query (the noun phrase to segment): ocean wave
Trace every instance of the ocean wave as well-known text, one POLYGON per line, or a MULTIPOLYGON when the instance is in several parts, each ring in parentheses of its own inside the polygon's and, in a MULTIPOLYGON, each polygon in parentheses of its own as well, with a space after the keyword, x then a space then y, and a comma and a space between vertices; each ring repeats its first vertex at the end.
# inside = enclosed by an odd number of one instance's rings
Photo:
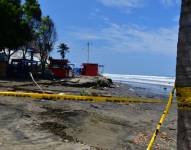
POLYGON ((129 82, 141 83, 150 84, 159 85, 170 86, 174 86, 175 78, 173 77, 157 76, 151 76, 135 75, 128 75, 116 74, 112 74, 107 73, 103 74, 103 75, 112 79, 113 81, 126 83, 129 82))

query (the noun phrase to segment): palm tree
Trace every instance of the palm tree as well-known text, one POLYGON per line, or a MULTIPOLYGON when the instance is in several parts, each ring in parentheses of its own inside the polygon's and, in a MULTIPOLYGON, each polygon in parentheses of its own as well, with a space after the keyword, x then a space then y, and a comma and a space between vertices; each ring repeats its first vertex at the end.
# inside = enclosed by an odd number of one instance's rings
POLYGON ((65 56, 68 51, 69 53, 69 47, 66 45, 68 44, 62 43, 58 46, 58 51, 56 52, 59 52, 63 60, 64 58, 65 60, 65 56))
POLYGON ((191 103, 189 104, 185 101, 187 100, 188 102, 188 97, 191 97, 191 0, 182 0, 181 13, 180 20, 179 25, 180 23, 179 31, 179 35, 177 49, 177 56, 176 77, 176 87, 177 91, 178 109, 178 125, 177 144, 177 150, 190 150, 191 148, 191 103))

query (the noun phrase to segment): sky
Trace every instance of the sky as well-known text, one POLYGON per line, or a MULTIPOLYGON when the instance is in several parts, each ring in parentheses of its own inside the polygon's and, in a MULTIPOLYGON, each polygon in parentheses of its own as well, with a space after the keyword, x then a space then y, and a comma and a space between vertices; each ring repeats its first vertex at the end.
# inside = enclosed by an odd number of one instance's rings
POLYGON ((57 45, 61 42, 65 42, 70 48, 70 53, 68 53, 66 57, 74 64, 78 67, 83 63, 87 62, 88 51, 87 44, 89 41, 90 45, 90 63, 99 63, 100 65, 104 65, 104 73, 125 74, 148 75, 171 76, 175 76, 176 56, 178 33, 178 26, 180 11, 180 0, 39 0, 39 2, 43 11, 43 15, 49 15, 53 20, 55 24, 58 36, 57 42, 54 51, 50 54, 56 58, 60 57, 57 51, 57 45))

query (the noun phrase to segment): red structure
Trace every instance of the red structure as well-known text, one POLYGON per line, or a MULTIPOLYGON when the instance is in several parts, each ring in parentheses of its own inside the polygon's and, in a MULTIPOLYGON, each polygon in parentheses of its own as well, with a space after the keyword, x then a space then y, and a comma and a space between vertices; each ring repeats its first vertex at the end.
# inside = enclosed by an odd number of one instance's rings
POLYGON ((98 70, 98 64, 96 64, 84 63, 83 65, 81 74, 85 76, 98 76, 99 75, 98 70))
POLYGON ((50 60, 49 70, 53 73, 55 77, 62 78, 71 77, 72 75, 72 69, 71 64, 69 64, 70 62, 69 61, 65 59, 66 60, 54 59, 50 58, 49 60, 50 60))

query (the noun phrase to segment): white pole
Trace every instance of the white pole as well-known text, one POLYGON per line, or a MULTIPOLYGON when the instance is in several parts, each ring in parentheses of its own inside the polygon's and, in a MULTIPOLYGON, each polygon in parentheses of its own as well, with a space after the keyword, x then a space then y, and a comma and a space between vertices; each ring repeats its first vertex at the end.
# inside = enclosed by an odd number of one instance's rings
POLYGON ((87 63, 89 63, 90 55, 90 43, 89 42, 87 43, 88 49, 88 54, 87 63))

